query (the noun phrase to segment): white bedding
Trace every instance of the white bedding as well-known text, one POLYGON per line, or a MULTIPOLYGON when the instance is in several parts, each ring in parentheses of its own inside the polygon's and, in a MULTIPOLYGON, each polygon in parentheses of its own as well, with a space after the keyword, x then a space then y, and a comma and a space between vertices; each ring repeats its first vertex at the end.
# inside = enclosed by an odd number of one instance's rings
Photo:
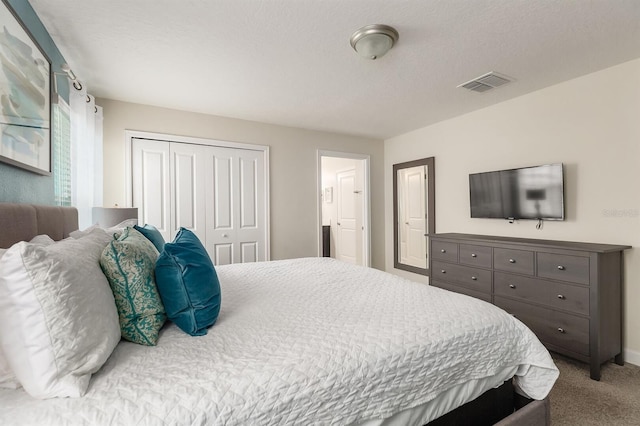
MULTIPOLYGON (((205 337, 190 337, 173 325, 165 326, 156 348, 121 342, 105 366, 93 377, 87 394, 81 398, 35 400, 21 390, 0 390, 0 424, 192 424, 257 425, 356 424, 383 418, 434 399, 441 392, 471 380, 480 381, 510 369, 517 372, 515 383, 522 394, 539 400, 546 396, 559 374, 548 353, 529 329, 499 308, 476 299, 416 283, 372 269, 357 267, 327 258, 310 258, 217 267, 222 289, 222 309, 217 322, 205 337)), ((436 408, 419 420, 425 422, 440 414, 436 408)))

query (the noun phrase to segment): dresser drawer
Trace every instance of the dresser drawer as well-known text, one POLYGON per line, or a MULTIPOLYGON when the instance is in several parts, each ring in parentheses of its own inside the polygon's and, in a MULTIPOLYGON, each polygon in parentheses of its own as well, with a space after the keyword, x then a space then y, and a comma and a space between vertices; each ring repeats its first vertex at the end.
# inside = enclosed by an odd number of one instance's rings
POLYGON ((492 289, 492 271, 486 270, 448 263, 433 261, 432 264, 433 268, 431 272, 431 277, 436 280, 445 281, 483 292, 491 293, 492 289))
POLYGON ((534 278, 527 277, 499 272, 494 272, 494 293, 499 296, 503 296, 515 298, 525 301, 530 301, 542 304, 546 304, 548 297, 545 291, 544 285, 541 285, 541 281, 534 278))
POLYGON ((441 281, 433 280, 431 285, 451 291, 470 296, 491 303, 491 293, 484 293, 480 291, 470 289, 465 287, 459 286, 441 281))
POLYGON ((531 275, 534 275, 534 253, 531 251, 497 248, 493 249, 494 269, 531 275))
POLYGON ((453 262, 458 262, 458 243, 453 243, 441 241, 432 241, 432 258, 435 259, 453 262))
POLYGON ((585 315, 589 315, 589 288, 577 286, 500 272, 495 272, 494 277, 494 292, 496 295, 516 298, 525 301, 539 303, 554 309, 560 309, 571 312, 585 315))
POLYGON ((589 264, 589 258, 585 257, 568 255, 562 255, 546 253, 538 253, 537 260, 538 276, 582 284, 589 285, 589 275, 590 271, 589 264))
POLYGON ((543 343, 547 343, 572 352, 580 354, 589 357, 589 319, 548 309, 531 305, 502 297, 496 295, 494 303, 501 308, 512 314, 530 328, 543 343))
POLYGON ((492 254, 493 252, 491 247, 461 244, 459 245, 459 263, 472 266, 491 268, 492 264, 492 254))

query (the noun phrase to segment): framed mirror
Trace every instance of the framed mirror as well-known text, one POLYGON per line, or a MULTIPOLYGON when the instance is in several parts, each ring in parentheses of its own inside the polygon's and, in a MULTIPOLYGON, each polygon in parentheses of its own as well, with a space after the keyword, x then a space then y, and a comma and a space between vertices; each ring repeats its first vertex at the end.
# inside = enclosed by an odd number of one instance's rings
POLYGON ((421 159, 393 165, 393 200, 394 222, 394 267, 400 269, 429 276, 428 261, 428 234, 435 232, 435 182, 434 157, 421 159))

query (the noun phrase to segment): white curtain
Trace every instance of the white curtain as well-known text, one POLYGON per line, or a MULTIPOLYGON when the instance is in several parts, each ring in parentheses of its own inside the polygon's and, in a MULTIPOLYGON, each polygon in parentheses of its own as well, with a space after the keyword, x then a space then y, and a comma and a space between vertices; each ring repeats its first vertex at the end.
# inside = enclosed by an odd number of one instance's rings
POLYGON ((71 132, 71 157, 72 171, 71 175, 72 203, 78 210, 80 230, 92 225, 92 206, 102 206, 103 196, 103 153, 102 108, 95 105, 95 98, 87 93, 86 85, 76 80, 75 84, 70 84, 69 104, 71 112, 70 116, 71 132))

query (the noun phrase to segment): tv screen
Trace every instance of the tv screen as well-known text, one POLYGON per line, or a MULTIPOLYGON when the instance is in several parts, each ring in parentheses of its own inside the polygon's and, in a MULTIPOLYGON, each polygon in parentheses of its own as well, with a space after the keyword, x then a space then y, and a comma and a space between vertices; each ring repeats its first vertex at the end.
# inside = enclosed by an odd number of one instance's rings
POLYGON ((563 164, 552 164, 539 166, 471 174, 469 174, 471 218, 534 219, 557 220, 564 220, 563 173, 563 164))

